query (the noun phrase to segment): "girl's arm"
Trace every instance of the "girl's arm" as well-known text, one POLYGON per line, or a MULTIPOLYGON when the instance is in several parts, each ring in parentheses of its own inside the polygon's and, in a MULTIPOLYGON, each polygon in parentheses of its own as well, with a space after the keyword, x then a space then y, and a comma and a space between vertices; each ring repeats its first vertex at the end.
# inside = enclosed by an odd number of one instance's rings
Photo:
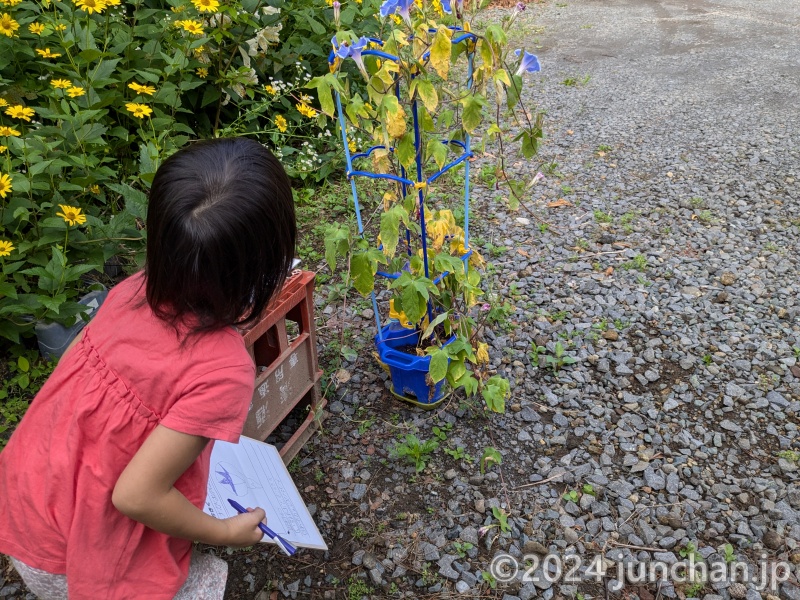
POLYGON ((195 506, 173 486, 175 482, 199 456, 208 442, 207 438, 186 434, 158 425, 144 443, 121 474, 113 491, 112 502, 117 509, 127 516, 153 529, 174 537, 216 545, 241 546, 253 545, 262 539, 263 535, 257 526, 265 517, 264 511, 260 508, 248 513, 221 520, 206 514, 195 506))

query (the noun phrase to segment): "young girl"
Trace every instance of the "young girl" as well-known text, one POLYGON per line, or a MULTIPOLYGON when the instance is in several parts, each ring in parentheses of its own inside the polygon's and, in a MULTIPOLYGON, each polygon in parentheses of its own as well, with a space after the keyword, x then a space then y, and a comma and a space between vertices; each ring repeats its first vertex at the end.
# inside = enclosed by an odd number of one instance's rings
POLYGON ((275 157, 255 141, 235 138, 196 143, 169 158, 158 171, 152 185, 147 223, 146 269, 115 286, 95 317, 65 354, 0 455, 0 553, 7 554, 32 592, 43 598, 116 599, 222 598, 228 565, 209 555, 192 554, 192 541, 231 546, 251 546, 263 537, 258 525, 266 515, 261 509, 221 521, 203 513, 212 440, 239 441, 253 391, 255 368, 235 327, 256 319, 283 282, 293 259, 296 231, 292 194, 287 176, 275 157))

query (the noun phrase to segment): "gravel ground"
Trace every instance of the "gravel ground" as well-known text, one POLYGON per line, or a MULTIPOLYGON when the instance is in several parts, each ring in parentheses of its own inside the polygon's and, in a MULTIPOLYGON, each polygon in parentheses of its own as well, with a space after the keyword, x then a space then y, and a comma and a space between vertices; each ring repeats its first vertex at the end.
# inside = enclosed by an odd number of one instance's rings
POLYGON ((511 379, 514 392, 507 415, 485 418, 477 408, 452 399, 440 410, 426 413, 407 408, 387 394, 385 376, 368 354, 374 322, 363 305, 343 316, 330 309, 321 317, 327 324, 344 323, 364 347, 330 400, 330 417, 297 461, 294 476, 331 548, 326 554, 307 551, 291 561, 263 548, 232 554, 227 598, 385 598, 493 597, 508 600, 608 597, 653 600, 655 596, 800 600, 800 435, 800 284, 797 277, 800 240, 800 131, 796 98, 800 83, 800 5, 778 0, 675 3, 639 0, 575 1, 531 5, 521 21, 545 68, 528 93, 548 113, 539 169, 545 174, 524 210, 504 212, 486 185, 476 186, 477 242, 494 265, 491 304, 508 306, 510 324, 490 333, 492 368, 511 379), (700 587, 675 583, 614 586, 614 565, 679 560, 695 551, 709 564, 724 564, 724 545, 736 559, 754 566, 761 557, 790 564, 789 580, 772 590, 722 581, 700 587), (602 584, 515 580, 492 589, 482 576, 496 554, 579 556, 583 567, 600 555, 609 561, 610 573, 602 584), (389 452, 398 439, 409 432, 440 444, 421 474, 389 452), (478 463, 487 445, 499 449, 504 461, 482 472, 478 463), (546 367, 558 343, 575 362, 556 370, 546 367), (493 508, 508 513, 509 532, 501 532, 493 508))

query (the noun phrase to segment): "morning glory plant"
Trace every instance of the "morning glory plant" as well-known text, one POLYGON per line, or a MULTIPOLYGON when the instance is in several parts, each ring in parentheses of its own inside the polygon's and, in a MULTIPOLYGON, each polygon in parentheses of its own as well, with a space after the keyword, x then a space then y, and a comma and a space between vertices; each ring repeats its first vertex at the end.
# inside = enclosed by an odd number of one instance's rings
POLYGON ((489 371, 487 346, 480 338, 487 321, 480 274, 485 262, 469 239, 470 162, 490 143, 498 162, 496 170, 513 209, 532 182, 514 176, 505 158, 514 149, 525 161, 534 159, 542 134, 542 114, 522 97, 523 82, 542 69, 537 57, 526 50, 509 50, 507 33, 524 6, 515 8, 504 22, 491 24, 479 31, 463 0, 385 0, 379 10, 382 35, 366 38, 357 30, 339 30, 331 40, 328 74, 314 79, 308 84, 317 90, 322 111, 338 122, 356 211, 357 230, 334 224, 326 236, 326 257, 333 270, 338 255, 347 258, 346 282, 362 295, 372 298, 377 330, 376 347, 387 326, 385 320, 417 333, 417 355, 430 358, 429 385, 445 381, 453 388, 463 388, 468 396, 480 394, 491 411, 503 412, 511 384, 489 371), (377 181, 379 215, 369 220, 362 219, 357 182, 367 178, 377 181), (453 181, 462 181, 463 192, 453 193, 453 181))

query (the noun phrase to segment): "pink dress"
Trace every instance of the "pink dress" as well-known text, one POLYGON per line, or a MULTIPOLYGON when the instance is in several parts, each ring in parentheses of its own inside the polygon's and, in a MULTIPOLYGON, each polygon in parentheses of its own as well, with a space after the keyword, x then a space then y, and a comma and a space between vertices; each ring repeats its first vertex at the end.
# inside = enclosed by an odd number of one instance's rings
MULTIPOLYGON (((112 504, 111 495, 120 474, 157 424, 183 433, 234 442, 238 441, 253 392, 255 369, 240 335, 232 327, 197 336, 182 345, 174 330, 155 317, 144 299, 143 274, 134 275, 116 286, 85 331, 83 338, 62 360, 33 402, 0 457, 0 551, 35 568, 66 576, 71 598, 172 599, 187 577, 193 542, 169 537, 121 514, 112 504)), ((205 499, 211 444, 174 485, 196 506, 202 508, 205 499)))

